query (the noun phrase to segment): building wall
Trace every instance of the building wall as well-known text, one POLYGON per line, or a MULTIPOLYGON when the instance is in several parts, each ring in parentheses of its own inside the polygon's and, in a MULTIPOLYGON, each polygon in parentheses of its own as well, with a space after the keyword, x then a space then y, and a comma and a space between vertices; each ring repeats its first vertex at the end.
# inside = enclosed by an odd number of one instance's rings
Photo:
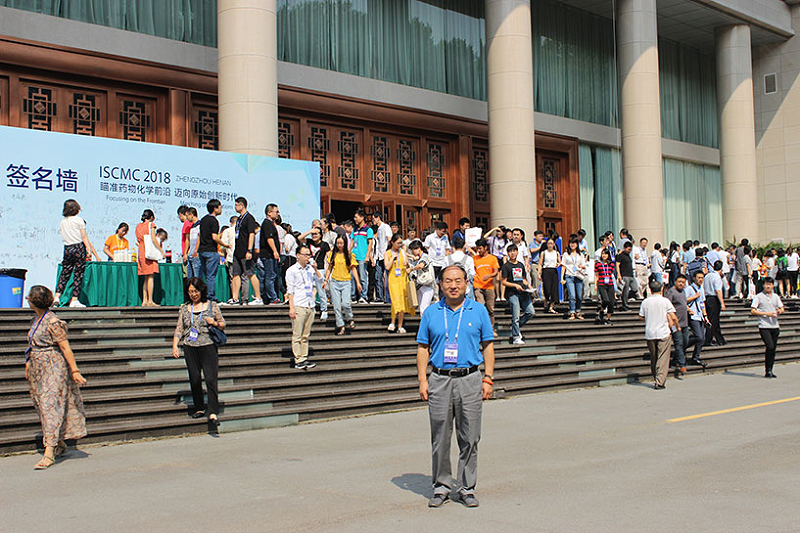
MULTIPOLYGON (((759 221, 760 241, 782 240, 795 243, 800 242, 800 36, 795 36, 781 44, 759 46, 753 50, 756 133, 759 221), (777 91, 773 94, 765 94, 765 74, 777 74, 777 91)), ((800 33, 800 4, 791 7, 792 27, 800 33)))

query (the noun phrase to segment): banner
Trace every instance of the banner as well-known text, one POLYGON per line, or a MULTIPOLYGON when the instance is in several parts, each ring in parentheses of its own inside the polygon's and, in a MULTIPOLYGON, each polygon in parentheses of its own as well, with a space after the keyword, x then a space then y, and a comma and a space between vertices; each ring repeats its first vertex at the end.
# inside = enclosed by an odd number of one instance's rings
POLYGON ((140 223, 143 210, 150 209, 155 213, 155 224, 169 233, 165 248, 172 251, 174 261, 179 261, 181 225, 176 211, 183 204, 196 207, 200 219, 207 214, 206 203, 214 197, 222 202, 223 212, 218 219, 221 227, 228 225, 230 217, 236 215, 233 202, 239 195, 248 199, 248 209, 261 223, 267 203, 279 205, 282 220, 302 232, 309 229, 312 220, 319 217, 320 205, 319 163, 205 150, 158 144, 48 132, 0 126, 0 167, 4 172, 0 195, 0 268, 24 268, 28 270, 26 288, 38 283, 55 289, 57 266, 63 255, 60 225, 64 200, 75 199, 82 206, 80 216, 86 220, 89 239, 103 260, 108 259, 102 251, 105 240, 114 233, 122 221, 131 227, 126 238, 136 252, 135 226, 140 223))

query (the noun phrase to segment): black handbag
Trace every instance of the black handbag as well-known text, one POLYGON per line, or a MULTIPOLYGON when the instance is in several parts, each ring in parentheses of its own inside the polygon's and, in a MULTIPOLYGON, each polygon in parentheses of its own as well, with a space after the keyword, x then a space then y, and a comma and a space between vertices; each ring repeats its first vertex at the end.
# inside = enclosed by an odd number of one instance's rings
MULTIPOLYGON (((209 336, 215 346, 219 347, 224 346, 227 342, 227 336, 225 332, 218 328, 209 324, 208 329, 209 336)), ((215 302, 211 305, 217 305, 215 302)))
POLYGON ((227 343, 227 335, 220 329, 214 326, 208 325, 208 330, 209 336, 214 344, 218 347, 223 346, 227 343))

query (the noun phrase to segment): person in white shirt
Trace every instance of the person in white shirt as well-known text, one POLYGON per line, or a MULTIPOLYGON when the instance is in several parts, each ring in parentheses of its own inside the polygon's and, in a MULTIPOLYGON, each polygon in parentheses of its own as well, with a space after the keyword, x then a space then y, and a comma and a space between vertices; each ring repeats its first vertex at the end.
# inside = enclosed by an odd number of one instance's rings
POLYGON ((651 358, 651 369, 654 379, 654 390, 664 390, 669 367, 669 362, 672 345, 671 331, 680 329, 675 308, 671 302, 662 295, 663 284, 656 281, 650 281, 649 288, 651 295, 642 302, 639 312, 640 318, 645 321, 645 335, 651 358))
POLYGON ((297 262, 286 271, 286 282, 289 307, 289 316, 292 321, 292 350, 294 357, 294 368, 300 370, 307 370, 317 366, 308 360, 308 342, 315 313, 315 302, 314 295, 316 271, 310 264, 311 254, 309 247, 303 243, 297 247, 296 254, 297 262))
POLYGON ((465 242, 464 238, 460 236, 456 236, 453 240, 454 252, 447 257, 447 266, 455 265, 459 265, 467 272, 467 296, 473 299, 473 286, 472 284, 475 277, 475 267, 473 258, 465 251, 465 242))
POLYGON ((666 259, 660 243, 656 243, 654 246, 654 250, 650 257, 650 271, 656 280, 665 284, 666 284, 666 280, 664 278, 666 259))
POLYGON ((230 218, 230 226, 222 229, 221 238, 225 247, 223 251, 225 263, 227 267, 228 271, 229 284, 232 284, 232 267, 234 258, 233 255, 235 247, 235 228, 238 217, 234 216, 230 218))
POLYGON ((639 245, 633 247, 632 254, 634 263, 635 275, 638 287, 637 290, 637 295, 639 299, 644 298, 648 283, 650 263, 650 259, 647 250, 648 239, 643 237, 639 241, 639 245))
POLYGON ((59 278, 54 296, 55 304, 59 305, 60 297, 73 273, 74 275, 70 307, 85 307, 79 300, 89 250, 94 256, 97 261, 102 261, 89 240, 86 230, 86 222, 78 215, 81 209, 77 201, 73 199, 65 200, 62 212, 63 218, 60 225, 61 234, 64 245, 64 254, 62 262, 62 270, 59 278))
POLYGON ((385 299, 385 273, 386 271, 384 263, 385 254, 393 234, 390 225, 386 223, 382 220, 382 215, 379 211, 375 211, 372 215, 373 225, 377 227, 374 240, 375 248, 375 252, 372 256, 372 264, 375 269, 375 280, 376 298, 374 303, 383 303, 385 299))
POLYGON ((427 250, 432 262, 436 279, 438 280, 440 273, 447 265, 446 257, 451 253, 452 249, 449 238, 446 236, 447 224, 442 221, 437 221, 435 225, 435 231, 426 237, 423 244, 427 250))
POLYGON ((778 316, 784 312, 784 306, 780 298, 774 291, 774 279, 766 276, 763 281, 763 291, 754 296, 751 306, 751 314, 758 317, 759 333, 765 345, 765 378, 776 378, 773 369, 779 334, 778 316))
POLYGON ((798 272, 800 269, 800 256, 791 245, 786 252, 788 262, 787 266, 789 285, 789 294, 791 298, 796 299, 797 297, 798 272))
POLYGON ((508 261, 508 246, 513 243, 517 246, 518 252, 518 260, 525 265, 526 272, 529 272, 531 268, 531 253, 529 247, 525 241, 524 231, 518 227, 512 230, 512 238, 511 242, 507 243, 504 253, 504 258, 508 261))

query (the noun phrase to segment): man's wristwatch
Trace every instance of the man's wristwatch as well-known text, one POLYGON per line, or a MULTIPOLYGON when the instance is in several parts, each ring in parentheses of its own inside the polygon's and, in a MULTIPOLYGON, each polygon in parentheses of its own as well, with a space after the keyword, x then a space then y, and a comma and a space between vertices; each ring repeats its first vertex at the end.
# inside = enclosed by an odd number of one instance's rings
POLYGON ((494 380, 493 375, 485 374, 484 377, 484 379, 488 379, 492 381, 494 380))

